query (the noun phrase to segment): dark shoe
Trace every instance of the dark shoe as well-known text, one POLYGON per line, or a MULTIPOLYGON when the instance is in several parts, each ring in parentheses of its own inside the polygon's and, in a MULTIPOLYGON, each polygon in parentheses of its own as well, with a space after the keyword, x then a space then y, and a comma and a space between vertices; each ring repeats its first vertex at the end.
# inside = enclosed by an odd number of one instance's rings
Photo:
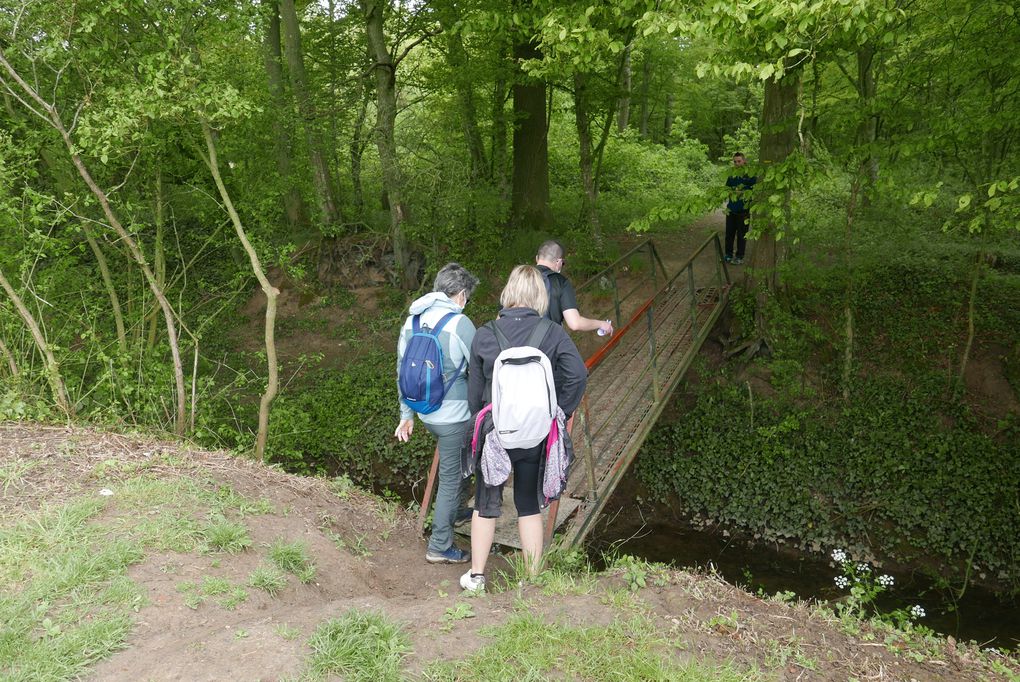
POLYGON ((725 262, 729 263, 733 261, 733 260, 732 256, 728 255, 727 254, 724 258, 725 262))
POLYGON ((734 265, 740 265, 744 262, 742 258, 735 258, 730 262, 734 265))
POLYGON ((474 510, 470 507, 466 507, 458 510, 455 517, 454 524, 455 527, 459 527, 472 520, 474 510))
POLYGON ((443 563, 447 564, 460 563, 467 563, 470 559, 470 553, 460 549, 455 546, 453 546, 442 552, 435 552, 429 549, 426 554, 426 561, 435 564, 443 563))

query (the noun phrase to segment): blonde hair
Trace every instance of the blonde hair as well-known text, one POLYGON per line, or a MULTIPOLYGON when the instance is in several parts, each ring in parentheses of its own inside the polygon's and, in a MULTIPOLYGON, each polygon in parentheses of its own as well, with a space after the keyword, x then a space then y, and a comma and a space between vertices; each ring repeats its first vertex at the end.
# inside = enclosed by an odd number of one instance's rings
POLYGON ((529 265, 518 265, 511 273, 501 293, 500 302, 504 308, 526 307, 536 310, 540 316, 544 316, 549 306, 549 298, 544 278, 541 273, 536 267, 529 265))

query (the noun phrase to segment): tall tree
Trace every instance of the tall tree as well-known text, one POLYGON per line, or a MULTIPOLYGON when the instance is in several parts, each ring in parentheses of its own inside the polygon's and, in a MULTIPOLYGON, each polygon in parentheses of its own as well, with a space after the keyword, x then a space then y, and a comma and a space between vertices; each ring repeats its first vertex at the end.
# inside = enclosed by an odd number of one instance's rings
POLYGON ((403 182, 397 150, 395 133, 397 109, 397 67, 415 45, 420 43, 428 33, 424 34, 416 41, 405 47, 400 56, 392 55, 387 43, 384 27, 389 0, 361 0, 370 55, 374 62, 372 66, 376 88, 376 110, 377 114, 375 134, 390 215, 391 238, 396 263, 398 284, 409 290, 418 286, 418 269, 408 241, 404 225, 409 218, 407 209, 404 203, 403 182))
MULTIPOLYGON (((528 74, 521 67, 524 61, 542 59, 535 36, 526 31, 517 36, 513 51, 513 59, 518 68, 515 74, 512 89, 513 113, 512 156, 511 226, 537 230, 545 229, 553 222, 549 202, 548 133, 546 119, 546 83, 528 74)), ((529 15, 533 4, 531 0, 514 0, 515 9, 529 15)))
POLYGON ((283 199, 287 224, 292 232, 306 221, 307 212, 303 199, 293 176, 292 147, 292 136, 289 124, 286 85, 283 63, 280 9, 278 0, 272 0, 265 4, 266 12, 266 25, 264 39, 264 64, 267 76, 270 100, 273 105, 272 117, 273 125, 273 139, 277 169, 283 186, 283 199))
POLYGON ((329 228, 339 225, 344 221, 328 161, 328 155, 319 130, 318 116, 307 79, 301 31, 294 0, 278 0, 283 32, 283 40, 291 87, 303 122, 311 167, 323 226, 329 228))

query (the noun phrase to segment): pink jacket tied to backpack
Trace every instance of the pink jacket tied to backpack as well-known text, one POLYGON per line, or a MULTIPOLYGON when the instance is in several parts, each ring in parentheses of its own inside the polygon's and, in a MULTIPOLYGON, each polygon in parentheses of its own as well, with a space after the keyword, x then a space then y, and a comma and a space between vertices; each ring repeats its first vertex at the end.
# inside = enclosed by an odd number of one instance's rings
MULTIPOLYGON (((570 461, 565 442, 566 428, 566 415, 557 406, 555 419, 551 423, 546 443, 546 461, 544 472, 542 489, 546 502, 559 496, 565 488, 570 461)), ((480 455, 479 468, 486 486, 497 486, 506 482, 513 468, 506 449, 502 446, 495 430, 490 430, 485 436, 480 455)), ((480 411, 476 417, 472 440, 472 451, 477 451, 481 427, 487 413, 491 411, 491 404, 480 411)))

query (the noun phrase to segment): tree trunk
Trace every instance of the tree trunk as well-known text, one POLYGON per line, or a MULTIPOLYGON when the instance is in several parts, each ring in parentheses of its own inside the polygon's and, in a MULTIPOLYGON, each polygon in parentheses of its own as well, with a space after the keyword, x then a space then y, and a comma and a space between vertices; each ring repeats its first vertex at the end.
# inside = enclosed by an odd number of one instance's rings
POLYGON ((352 184, 353 201, 355 209, 355 219, 361 222, 365 222, 365 210, 364 193, 362 181, 362 161, 365 145, 363 140, 365 124, 367 117, 369 98, 369 91, 367 85, 363 89, 363 93, 353 129, 349 150, 352 184))
POLYGON ((287 226, 292 234, 305 222, 307 213, 302 196, 294 181, 292 169, 292 139, 288 118, 284 112, 288 111, 286 104, 286 91, 281 43, 281 28, 279 2, 268 2, 268 23, 264 40, 264 62, 267 75, 269 93, 273 108, 272 119, 273 135, 277 170, 284 188, 283 197, 287 226))
POLYGON ((620 133, 624 132, 627 128, 629 124, 632 81, 631 63, 632 49, 632 44, 628 44, 625 49, 621 73, 621 85, 622 95, 619 100, 617 118, 617 128, 620 133))
POLYGON ((641 139, 647 139, 650 114, 650 104, 649 97, 650 93, 651 71, 651 63, 646 53, 642 67, 641 101, 640 108, 640 124, 639 131, 641 139))
POLYGON ((492 125, 491 156, 490 155, 491 165, 490 176, 500 191, 501 196, 505 199, 510 196, 510 186, 507 175, 507 161, 509 156, 507 146, 507 118, 506 113, 507 83, 503 74, 499 72, 494 82, 491 111, 492 125))
POLYGON ((958 375, 959 386, 964 387, 965 375, 975 336, 975 315, 978 286, 984 268, 985 258, 984 253, 979 253, 972 274, 968 302, 967 327, 967 337, 961 359, 958 375))
POLYGON ((15 377, 19 376, 20 372, 14 357, 9 350, 6 344, 0 338, 0 356, 2 356, 8 368, 11 377, 15 377))
POLYGON ((268 433, 270 406, 278 391, 278 369, 274 333, 277 302, 279 290, 270 283, 261 264, 257 253, 249 241, 220 174, 214 137, 208 122, 202 118, 201 124, 208 154, 206 161, 239 239, 249 258, 253 272, 258 280, 267 299, 264 328, 265 332, 265 344, 268 368, 268 377, 266 389, 261 398, 259 411, 255 455, 260 461, 265 461, 265 449, 268 433))
POLYGON ((0 51, 0 64, 17 84, 44 112, 51 126, 60 134, 74 166, 85 183, 98 201, 109 224, 117 234, 121 242, 126 246, 141 270, 148 285, 164 313, 173 363, 177 403, 175 430, 178 435, 183 435, 186 426, 185 415, 186 394, 174 312, 162 290, 158 287, 154 276, 143 253, 136 242, 123 226, 113 211, 106 194, 95 182, 80 156, 56 108, 45 101, 17 72, 0 51))
MULTIPOLYGON (((0 269, 0 286, 8 295, 25 324, 28 328, 43 359, 47 378, 55 401, 62 412, 69 418, 74 418, 74 409, 68 397, 64 383, 59 370, 59 365, 45 339, 35 319, 0 269)), ((5 355, 9 356, 5 348, 5 355)))
POLYGON ((769 301, 774 297, 778 288, 777 270, 779 258, 776 234, 785 230, 789 220, 790 193, 788 189, 772 189, 773 180, 768 176, 797 149, 797 96, 800 78, 799 72, 788 72, 781 81, 771 79, 765 82, 760 150, 760 161, 764 174, 755 186, 754 203, 761 208, 755 212, 754 221, 762 224, 754 226, 757 233, 751 263, 746 279, 747 287, 756 295, 756 329, 761 339, 768 339, 766 313, 769 301), (777 209, 769 200, 771 196, 778 193, 783 197, 777 209))
POLYGON ((469 58, 463 42, 462 34, 450 26, 448 21, 441 21, 447 43, 448 62, 455 79, 455 83, 465 137, 470 157, 472 182, 477 183, 489 180, 488 167, 483 140, 478 126, 473 83, 467 72, 469 64, 469 58))
MULTIPOLYGON (((534 43, 529 41, 516 44, 514 48, 514 62, 517 66, 513 88, 513 108, 514 112, 511 208, 510 224, 514 227, 541 231, 551 225, 552 217, 549 202, 548 144, 546 118, 545 84, 532 79, 520 69, 521 60, 541 58, 541 54, 534 43)), ((521 0, 518 5, 526 4, 521 0)))
POLYGON ((673 93, 668 93, 666 97, 663 132, 663 144, 669 146, 670 139, 674 122, 673 107, 675 98, 673 93))
POLYGON ((597 189, 594 179, 592 145, 587 88, 587 75, 575 71, 574 78, 574 101, 575 122, 579 143, 579 163, 582 186, 584 192, 582 210, 582 215, 589 223, 592 237, 599 243, 602 237, 596 205, 597 199, 597 189))
POLYGON ((873 188, 877 184, 879 171, 878 159, 875 153, 875 144, 877 140, 878 122, 877 114, 873 111, 877 92, 877 86, 874 72, 875 48, 869 43, 857 50, 858 87, 862 117, 857 131, 857 144, 866 151, 862 160, 862 166, 866 174, 869 188, 873 188))
POLYGON ((105 256, 92 234, 90 228, 87 224, 83 224, 82 229, 87 242, 97 261, 103 282, 111 302, 111 308, 113 313, 117 336, 119 352, 123 355, 127 353, 128 348, 124 320, 119 297, 113 282, 111 273, 105 256))
POLYGON ((375 77, 377 118, 375 133, 385 191, 391 219, 391 236, 396 264, 398 285, 406 289, 413 289, 418 287, 418 274, 403 227, 408 218, 402 195, 402 181, 395 139, 396 99, 396 66, 386 44, 384 29, 384 17, 385 5, 383 0, 362 0, 369 50, 374 62, 373 73, 375 77))
POLYGON ((845 293, 844 309, 845 327, 845 340, 844 359, 842 377, 842 392, 844 400, 850 400, 850 388, 853 376, 853 361, 855 330, 854 302, 855 294, 855 283, 853 241, 853 226, 860 188, 860 175, 854 178, 851 187, 851 192, 847 210, 846 225, 844 240, 844 250, 846 262, 847 285, 845 293))
POLYGON ((295 8, 295 0, 279 0, 286 56, 292 89, 304 124, 315 186, 324 225, 330 227, 343 223, 339 205, 336 198, 333 183, 325 149, 316 125, 317 114, 308 87, 303 58, 303 50, 299 24, 295 8))
MULTIPOLYGON (((156 230, 153 261, 154 273, 159 290, 165 290, 166 268, 164 242, 164 223, 165 211, 164 207, 162 177, 161 170, 157 168, 155 195, 155 226, 156 230)), ((158 307, 154 306, 149 321, 149 332, 147 342, 147 348, 151 349, 155 347, 158 317, 158 307)))

